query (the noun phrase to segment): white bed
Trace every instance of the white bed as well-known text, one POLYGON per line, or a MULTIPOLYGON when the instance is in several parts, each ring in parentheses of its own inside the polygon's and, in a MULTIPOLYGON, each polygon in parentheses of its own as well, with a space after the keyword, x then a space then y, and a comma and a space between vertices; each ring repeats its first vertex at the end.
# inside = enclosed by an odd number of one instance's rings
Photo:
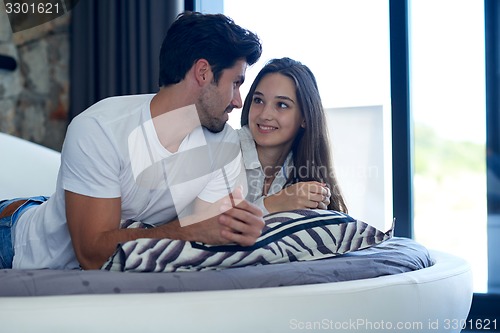
POLYGON ((459 323, 467 318, 472 298, 472 277, 469 265, 460 258, 440 252, 431 252, 437 263, 431 267, 412 272, 370 279, 302 286, 224 291, 190 292, 151 294, 94 295, 31 297, 10 297, 0 298, 0 319, 2 323, 2 331, 9 332, 139 332, 265 332, 285 332, 307 330, 308 325, 320 325, 321 330, 368 332, 379 331, 438 332, 459 332, 459 323), (397 329, 398 325, 405 325, 397 329))
MULTIPOLYGON (((460 332, 460 322, 467 318, 472 299, 472 275, 470 267, 463 259, 446 253, 430 251, 435 262, 433 266, 411 272, 368 279, 310 285, 236 290, 158 293, 17 297, 0 297, 0 322, 2 332, 224 332, 279 332, 319 330, 369 332, 375 331, 460 332)), ((53 192, 59 157, 57 153, 19 139, 0 133, 0 153, 7 163, 3 163, 0 175, 0 200, 19 195, 49 195, 53 192), (23 165, 37 165, 36 173, 24 174, 23 165), (12 179, 23 180, 12 183, 12 179), (41 178, 45 184, 37 183, 41 178)))

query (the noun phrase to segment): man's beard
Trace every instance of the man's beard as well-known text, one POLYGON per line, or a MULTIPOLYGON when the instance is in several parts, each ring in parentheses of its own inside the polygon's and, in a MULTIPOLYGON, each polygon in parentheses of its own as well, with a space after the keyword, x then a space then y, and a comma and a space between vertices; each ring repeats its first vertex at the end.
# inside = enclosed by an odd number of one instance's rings
MULTIPOLYGON (((201 107, 203 110, 201 115, 199 115, 201 124, 204 127, 209 131, 213 133, 217 133, 221 132, 224 128, 226 123, 226 121, 211 115, 211 114, 207 112, 210 107, 203 103, 202 102, 201 107)), ((224 113, 228 113, 232 111, 233 107, 229 106, 225 109, 224 113)))
MULTIPOLYGON (((220 99, 216 89, 217 86, 215 84, 211 84, 202 94, 198 100, 198 114, 200 119, 201 125, 209 131, 213 133, 217 133, 221 132, 224 128, 227 120, 223 120, 215 116, 211 112, 218 108, 220 99)), ((233 110, 234 106, 230 104, 225 108, 224 113, 228 113, 233 110)))
POLYGON ((201 125, 204 127, 209 131, 212 133, 219 133, 223 130, 225 126, 225 121, 222 125, 216 124, 215 123, 206 125, 201 125))

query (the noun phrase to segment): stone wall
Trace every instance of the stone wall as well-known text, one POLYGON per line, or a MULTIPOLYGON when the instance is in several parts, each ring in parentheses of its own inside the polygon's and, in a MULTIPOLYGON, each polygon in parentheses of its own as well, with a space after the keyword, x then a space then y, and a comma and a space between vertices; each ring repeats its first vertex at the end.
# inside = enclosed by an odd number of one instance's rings
POLYGON ((18 66, 15 71, 0 70, 0 132, 11 134, 43 145, 60 151, 66 130, 69 98, 69 31, 70 13, 57 19, 36 27, 13 34, 5 11, 0 10, 0 54, 10 55, 16 59, 18 66))

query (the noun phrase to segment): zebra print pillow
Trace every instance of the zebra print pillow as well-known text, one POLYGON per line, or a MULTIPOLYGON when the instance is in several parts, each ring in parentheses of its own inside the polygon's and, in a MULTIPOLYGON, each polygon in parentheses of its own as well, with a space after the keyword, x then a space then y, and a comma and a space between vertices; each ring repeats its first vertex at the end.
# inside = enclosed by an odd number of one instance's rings
POLYGON ((120 244, 115 252, 101 269, 117 271, 163 272, 213 270, 254 265, 261 265, 294 261, 315 260, 334 256, 370 247, 390 239, 393 234, 393 227, 385 233, 365 223, 340 212, 320 210, 298 210, 271 214, 265 217, 266 226, 262 234, 253 246, 245 247, 237 245, 230 245, 214 246, 201 243, 166 239, 139 239, 120 244))

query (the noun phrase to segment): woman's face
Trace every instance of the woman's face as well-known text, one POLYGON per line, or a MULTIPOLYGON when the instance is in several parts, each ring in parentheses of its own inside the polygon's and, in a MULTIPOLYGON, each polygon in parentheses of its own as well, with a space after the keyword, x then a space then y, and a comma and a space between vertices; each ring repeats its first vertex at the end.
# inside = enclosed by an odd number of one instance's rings
POLYGON ((257 86, 253 95, 249 113, 249 127, 255 141, 258 146, 280 148, 285 151, 289 151, 296 135, 303 122, 302 114, 297 100, 295 85, 291 78, 278 73, 271 73, 264 76, 257 86))

